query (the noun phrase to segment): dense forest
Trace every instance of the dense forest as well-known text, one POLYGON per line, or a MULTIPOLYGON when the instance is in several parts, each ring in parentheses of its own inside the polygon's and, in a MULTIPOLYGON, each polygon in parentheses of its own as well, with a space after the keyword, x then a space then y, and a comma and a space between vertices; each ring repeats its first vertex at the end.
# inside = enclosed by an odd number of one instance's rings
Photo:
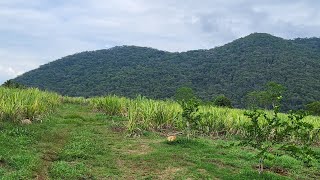
POLYGON ((314 38, 288 40, 262 33, 255 33, 222 46, 207 50, 197 50, 173 53, 144 47, 128 46, 120 46, 108 49, 77 53, 41 66, 14 79, 14 81, 24 85, 58 92, 64 95, 90 97, 111 94, 133 97, 139 94, 152 98, 172 98, 179 87, 191 87, 199 98, 209 101, 222 94, 231 99, 234 107, 245 107, 245 96, 250 92, 262 89, 267 82, 273 81, 283 85, 286 89, 283 100, 284 110, 301 108, 306 104, 320 99, 320 39, 314 38))

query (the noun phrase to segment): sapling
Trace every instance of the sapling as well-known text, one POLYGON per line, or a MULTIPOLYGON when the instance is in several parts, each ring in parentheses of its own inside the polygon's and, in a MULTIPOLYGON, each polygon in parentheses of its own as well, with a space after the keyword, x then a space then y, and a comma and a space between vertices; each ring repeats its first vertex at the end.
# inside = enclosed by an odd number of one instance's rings
POLYGON ((200 116, 196 113, 199 111, 199 101, 194 98, 193 98, 186 101, 181 101, 180 103, 183 110, 182 114, 182 118, 185 124, 185 130, 187 137, 187 139, 190 139, 190 137, 192 134, 192 130, 194 130, 200 120, 200 116))
MULTIPOLYGON (((263 173, 263 165, 264 161, 270 154, 277 155, 281 153, 290 155, 294 157, 303 160, 308 166, 313 158, 317 159, 316 155, 311 148, 312 143, 314 143, 319 136, 319 129, 315 129, 312 125, 303 121, 303 119, 307 114, 300 112, 295 113, 291 111, 287 119, 282 119, 278 116, 280 107, 279 105, 274 105, 274 114, 270 117, 263 111, 255 110, 251 112, 246 112, 245 115, 251 120, 249 124, 245 127, 245 133, 244 138, 241 144, 245 145, 249 145, 259 150, 258 156, 259 158, 259 173, 263 173)), ((278 99, 281 100, 281 97, 278 99)))

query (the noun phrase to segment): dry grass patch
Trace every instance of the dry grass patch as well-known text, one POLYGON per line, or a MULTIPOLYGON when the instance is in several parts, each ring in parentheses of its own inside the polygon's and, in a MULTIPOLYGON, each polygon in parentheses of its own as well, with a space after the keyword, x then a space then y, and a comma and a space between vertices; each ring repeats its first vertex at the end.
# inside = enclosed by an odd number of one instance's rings
POLYGON ((175 179, 175 175, 179 172, 183 170, 182 168, 176 167, 172 167, 171 166, 167 167, 164 171, 161 171, 160 175, 158 177, 159 179, 163 179, 170 180, 175 179))
POLYGON ((138 143, 140 144, 130 145, 129 145, 128 149, 124 150, 126 154, 135 155, 145 155, 152 152, 153 150, 148 144, 142 143, 138 143))

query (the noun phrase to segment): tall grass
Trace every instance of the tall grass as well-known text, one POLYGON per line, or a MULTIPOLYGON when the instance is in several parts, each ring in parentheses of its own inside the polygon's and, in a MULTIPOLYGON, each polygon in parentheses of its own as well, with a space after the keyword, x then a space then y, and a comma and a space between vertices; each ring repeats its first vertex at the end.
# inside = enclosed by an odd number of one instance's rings
POLYGON ((148 129, 158 129, 171 127, 175 127, 179 121, 181 109, 179 105, 172 101, 158 101, 145 98, 140 96, 135 99, 128 99, 123 97, 111 96, 100 98, 94 98, 90 99, 90 103, 92 107, 109 115, 116 116, 122 116, 128 118, 128 122, 127 126, 130 132, 135 132, 148 129))
POLYGON ((114 96, 105 96, 107 97, 94 98, 90 99, 89 102, 93 108, 97 110, 102 111, 107 114, 113 116, 126 116, 128 112, 127 109, 127 107, 128 99, 120 97, 114 96))
POLYGON ((11 89, 0 87, 0 121, 19 121, 25 119, 35 120, 52 112, 61 102, 61 98, 58 94, 46 92, 41 91, 37 89, 11 89))
MULTIPOLYGON (((144 130, 149 130, 153 129, 157 130, 165 128, 182 129, 184 124, 185 124, 182 119, 182 108, 177 102, 168 100, 164 101, 160 100, 153 100, 142 97, 138 97, 134 99, 130 99, 114 96, 109 96, 105 97, 95 98, 89 100, 91 105, 96 109, 110 115, 122 116, 128 118, 128 122, 127 126, 130 133, 138 133, 144 130)), ((200 119, 196 128, 199 132, 209 135, 216 134, 242 134, 244 131, 244 126, 250 121, 243 113, 247 110, 216 107, 212 106, 200 106, 198 114, 200 119)), ((320 117, 308 116, 304 121, 311 123, 316 127, 320 127, 320 117)), ((284 120, 288 119, 287 114, 278 114, 284 120)), ((271 116, 273 112, 271 111, 267 111, 267 115, 271 116)))
POLYGON ((200 116, 201 120, 200 119, 198 130, 199 130, 204 133, 209 134, 227 134, 225 133, 232 134, 238 134, 242 132, 243 127, 245 123, 249 121, 244 115, 244 111, 239 109, 224 108, 220 107, 208 106, 200 106, 199 111, 200 116))
POLYGON ((62 102, 65 103, 78 104, 83 105, 87 105, 89 102, 89 100, 83 97, 75 97, 63 96, 62 98, 62 102))
POLYGON ((127 116, 129 121, 128 126, 129 131, 139 131, 145 129, 157 129, 170 128, 177 127, 179 122, 181 118, 180 114, 181 110, 180 106, 176 103, 172 101, 157 101, 141 97, 136 97, 138 98, 130 100, 127 104, 128 116, 127 116))

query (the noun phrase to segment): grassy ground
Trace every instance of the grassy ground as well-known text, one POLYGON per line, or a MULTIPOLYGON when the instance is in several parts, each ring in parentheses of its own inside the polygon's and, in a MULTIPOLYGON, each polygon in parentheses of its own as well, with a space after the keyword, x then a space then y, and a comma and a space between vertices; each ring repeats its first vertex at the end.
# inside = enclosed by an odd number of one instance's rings
POLYGON ((0 124, 0 179, 320 179, 320 165, 316 164, 312 168, 307 168, 299 161, 287 156, 276 158, 271 161, 266 161, 266 173, 259 175, 256 169, 257 160, 255 151, 248 147, 228 146, 234 141, 221 139, 213 140, 198 138, 189 142, 180 136, 175 143, 167 143, 166 138, 154 133, 146 132, 141 138, 127 138, 124 126, 125 122, 124 118, 106 116, 102 114, 93 112, 87 106, 64 104, 57 112, 46 119, 41 123, 35 123, 29 126, 15 125, 11 123, 0 124))

